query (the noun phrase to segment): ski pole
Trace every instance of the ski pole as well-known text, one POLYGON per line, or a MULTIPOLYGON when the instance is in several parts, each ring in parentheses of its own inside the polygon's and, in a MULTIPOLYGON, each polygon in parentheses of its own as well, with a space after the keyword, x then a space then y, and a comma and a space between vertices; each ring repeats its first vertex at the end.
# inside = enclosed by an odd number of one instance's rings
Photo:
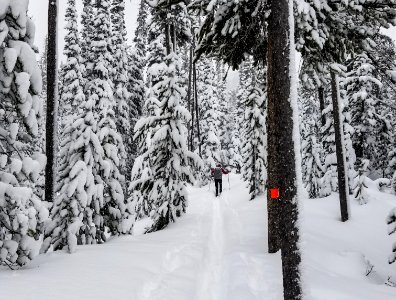
POLYGON ((229 189, 230 191, 230 184, 229 173, 228 176, 229 189))

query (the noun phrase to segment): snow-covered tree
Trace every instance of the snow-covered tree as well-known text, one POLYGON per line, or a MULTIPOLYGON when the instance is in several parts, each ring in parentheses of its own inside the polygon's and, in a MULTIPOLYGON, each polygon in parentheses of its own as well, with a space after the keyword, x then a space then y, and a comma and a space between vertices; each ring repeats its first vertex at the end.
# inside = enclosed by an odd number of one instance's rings
POLYGON ((18 0, 0 2, 0 8, 3 13, 0 16, 0 71, 1 75, 0 84, 1 101, 0 106, 0 210, 0 265, 6 265, 12 268, 24 265, 38 254, 43 222, 48 218, 48 213, 34 187, 45 166, 45 156, 39 152, 35 152, 34 141, 39 132, 39 119, 42 114, 42 101, 40 97, 42 90, 42 82, 41 73, 36 60, 36 55, 33 49, 35 27, 32 21, 27 15, 28 1, 18 0))
POLYGON ((227 121, 229 123, 228 132, 228 141, 226 141, 225 146, 228 147, 229 157, 229 164, 236 172, 240 172, 240 169, 242 165, 241 146, 242 146, 240 132, 241 123, 239 121, 238 111, 237 106, 238 100, 237 96, 237 92, 238 91, 234 90, 229 93, 230 97, 229 98, 229 111, 227 115, 228 116, 227 121))
POLYGON ((37 136, 37 148, 41 149, 42 152, 44 152, 45 146, 45 136, 46 113, 46 108, 47 86, 47 71, 48 41, 48 37, 46 36, 44 43, 44 49, 43 53, 41 53, 38 63, 42 76, 42 88, 41 97, 43 105, 43 114, 40 121, 41 123, 39 126, 39 132, 37 136))
POLYGON ((84 81, 84 85, 90 80, 92 72, 94 61, 95 63, 95 58, 92 51, 92 42, 94 37, 95 31, 94 21, 96 14, 96 10, 94 5, 93 0, 83 0, 83 10, 81 16, 81 23, 82 27, 81 32, 81 45, 82 63, 84 67, 83 77, 84 81))
POLYGON ((302 177, 304 186, 307 191, 310 198, 319 198, 322 185, 323 169, 323 164, 321 159, 323 151, 319 139, 319 133, 321 117, 320 110, 320 106, 317 100, 318 96, 317 90, 312 88, 308 83, 303 81, 304 85, 299 90, 300 132, 302 144, 301 146, 302 160, 302 177))
POLYGON ((362 159, 360 163, 355 179, 354 191, 354 195, 355 199, 360 203, 358 204, 366 204, 368 201, 367 189, 368 187, 366 183, 367 174, 368 172, 368 168, 370 161, 366 159, 362 159))
POLYGON ((394 149, 389 152, 389 154, 388 158, 389 163, 387 171, 391 176, 391 187, 394 194, 396 195, 396 149, 394 149))
POLYGON ((322 163, 320 158, 321 150, 320 144, 318 143, 317 136, 318 134, 316 130, 317 126, 314 118, 308 121, 303 125, 305 126, 303 132, 304 132, 302 144, 302 161, 303 179, 304 185, 307 191, 310 198, 315 198, 319 197, 320 193, 321 185, 321 179, 323 175, 323 168, 322 163))
POLYGON ((135 161, 133 178, 137 178, 131 184, 131 190, 140 189, 142 197, 134 200, 141 203, 136 206, 151 209, 149 213, 153 223, 147 231, 151 232, 163 229, 171 222, 175 222, 185 211, 187 204, 186 184, 194 182, 194 177, 190 167, 200 163, 199 158, 187 149, 185 124, 190 116, 187 110, 179 104, 186 91, 180 85, 177 74, 178 56, 172 51, 166 58, 164 62, 149 68, 149 72, 155 72, 159 79, 151 88, 150 97, 146 102, 147 110, 150 114, 146 117, 139 120, 135 127, 135 138, 140 141, 140 145, 145 151, 135 161), (141 165, 146 162, 146 166, 141 165))
MULTIPOLYGON (((395 208, 393 209, 392 209, 387 218, 386 221, 388 225, 388 234, 390 235, 396 232, 396 208, 395 208)), ((392 249, 392 253, 389 257, 389 263, 394 263, 396 260, 396 241, 393 245, 392 249)))
POLYGON ((382 88, 382 83, 375 76, 375 67, 372 62, 366 54, 359 54, 350 65, 351 70, 347 75, 345 82, 346 88, 351 110, 351 123, 354 128, 355 132, 352 138, 353 144, 356 154, 357 160, 368 159, 372 162, 375 154, 379 121, 380 118, 377 112, 378 108, 378 91, 382 88))
MULTIPOLYGON (((133 46, 127 48, 128 64, 128 76, 127 89, 129 93, 128 105, 129 107, 129 119, 131 132, 130 139, 132 139, 133 135, 132 131, 138 119, 142 116, 145 97, 145 87, 144 74, 146 67, 146 50, 148 39, 147 40, 148 30, 148 8, 146 2, 141 0, 137 20, 137 26, 133 43, 133 46)), ((135 141, 131 141, 131 153, 127 155, 126 164, 126 182, 128 183, 132 181, 131 177, 133 164, 138 151, 137 148, 137 144, 135 141)))
MULTIPOLYGON (((113 36, 112 43, 113 69, 114 70, 112 80, 114 87, 114 93, 115 105, 114 109, 116 117, 116 124, 118 133, 121 135, 125 149, 125 154, 120 165, 120 172, 125 177, 131 168, 131 160, 127 157, 133 157, 133 150, 131 134, 131 123, 129 110, 134 107, 128 103, 131 99, 127 89, 128 79, 128 58, 126 41, 125 10, 125 0, 113 0, 111 9, 112 31, 113 36)), ((123 187, 124 191, 126 191, 125 185, 123 187)))
POLYGON ((199 107, 199 112, 201 135, 202 157, 205 163, 205 168, 203 171, 202 176, 203 184, 206 184, 210 179, 211 173, 210 169, 215 167, 217 163, 222 162, 221 151, 219 112, 219 101, 218 96, 216 93, 216 83, 215 68, 213 62, 207 58, 202 58, 198 65, 199 83, 198 81, 199 107))
POLYGON ((266 113, 266 103, 267 99, 266 95, 265 76, 261 70, 252 70, 252 77, 248 80, 247 87, 248 85, 247 97, 244 102, 245 111, 243 127, 244 139, 242 146, 242 168, 243 178, 247 185, 249 190, 251 200, 255 198, 266 190, 266 156, 267 144, 265 115, 266 113))
POLYGON ((120 173, 119 169, 121 160, 124 155, 124 147, 122 139, 119 133, 117 132, 115 110, 116 105, 112 91, 111 74, 112 58, 109 45, 111 43, 110 0, 102 0, 97 5, 97 15, 94 24, 96 31, 95 37, 91 43, 93 48, 94 56, 96 62, 93 69, 92 80, 88 82, 87 90, 88 94, 88 99, 95 102, 95 117, 97 121, 97 135, 103 149, 102 166, 99 174, 98 183, 103 185, 103 202, 98 202, 94 204, 101 208, 100 215, 102 219, 102 226, 108 226, 112 234, 117 233, 128 232, 130 228, 123 228, 123 222, 130 217, 125 204, 124 193, 122 187, 125 179, 120 173))
POLYGON ((66 34, 64 39, 65 41, 65 46, 63 54, 66 58, 66 62, 62 66, 62 88, 60 96, 61 115, 62 119, 60 127, 63 129, 66 125, 71 123, 73 119, 73 115, 77 112, 77 108, 82 101, 84 101, 84 94, 82 88, 82 84, 81 51, 79 43, 79 36, 77 20, 76 1, 74 0, 68 0, 65 16, 66 25, 65 28, 66 34))
POLYGON ((332 104, 328 104, 325 109, 322 113, 325 117, 326 122, 324 126, 321 127, 321 134, 323 147, 324 157, 324 171, 321 186, 321 191, 320 193, 322 197, 330 195, 332 192, 336 192, 338 188, 337 169, 337 160, 336 156, 334 127, 333 124, 332 112, 333 108, 332 104))
MULTIPOLYGON (((61 99, 62 107, 62 125, 58 177, 56 190, 59 194, 55 199, 51 215, 52 222, 47 225, 46 232, 47 237, 43 248, 45 252, 52 243, 55 250, 61 249, 66 246, 69 252, 74 252, 81 226, 89 228, 93 220, 84 220, 85 211, 92 199, 95 186, 94 182, 92 153, 94 153, 91 142, 90 125, 92 116, 92 108, 87 111, 83 89, 83 83, 81 61, 81 51, 79 43, 76 4, 76 0, 68 0, 65 17, 66 21, 65 31, 66 29, 64 54, 67 62, 63 65, 63 79, 61 99)), ((89 241, 87 235, 83 241, 89 241)), ((92 134, 94 140, 98 138, 92 134)), ((90 234, 95 237, 96 232, 90 234)))
MULTIPOLYGON (((124 180, 119 171, 120 155, 124 150, 122 140, 116 129, 114 110, 115 103, 112 92, 112 85, 110 81, 112 59, 109 45, 111 35, 109 10, 110 6, 109 0, 99 2, 97 9, 97 18, 93 24, 96 32, 91 44, 96 63, 93 67, 90 80, 86 84, 88 98, 82 94, 83 81, 81 77, 79 59, 74 59, 72 74, 76 76, 69 86, 64 85, 64 89, 71 90, 81 98, 71 122, 65 127, 61 147, 61 160, 58 188, 59 196, 54 204, 52 212, 52 220, 46 228, 46 240, 44 246, 46 251, 52 243, 55 250, 67 248, 69 252, 73 252, 77 244, 103 243, 106 239, 106 230, 113 234, 128 233, 132 230, 133 220, 132 215, 133 209, 129 203, 125 201, 121 184, 124 180)), ((75 42, 74 46, 66 43, 65 53, 72 54, 68 49, 72 47, 76 56, 79 51, 79 45, 74 40, 68 39, 68 43, 75 42)), ((77 34, 68 27, 68 36, 77 34)), ((74 0, 69 0, 70 6, 74 6, 74 0)))

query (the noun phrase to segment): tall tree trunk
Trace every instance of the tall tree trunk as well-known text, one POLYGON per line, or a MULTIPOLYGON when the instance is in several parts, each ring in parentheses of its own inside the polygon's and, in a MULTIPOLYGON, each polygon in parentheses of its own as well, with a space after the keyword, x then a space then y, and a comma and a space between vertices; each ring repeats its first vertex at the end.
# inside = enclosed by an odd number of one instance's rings
POLYGON ((319 87, 318 90, 318 94, 320 106, 321 125, 322 127, 324 126, 326 122, 325 117, 323 113, 323 111, 325 108, 324 90, 324 88, 323 87, 319 87))
POLYGON ((192 63, 193 57, 194 46, 195 40, 195 34, 193 38, 192 44, 189 51, 189 63, 188 67, 189 71, 188 76, 188 88, 187 97, 188 109, 191 114, 191 124, 189 125, 188 132, 189 132, 188 139, 189 150, 193 152, 193 143, 194 129, 193 131, 194 125, 194 104, 193 106, 194 101, 191 102, 192 86, 192 69, 193 61, 192 63))
POLYGON ((197 64, 193 63, 193 78, 194 88, 194 92, 196 115, 197 134, 198 143, 199 155, 202 158, 201 143, 200 129, 199 116, 198 95, 197 86, 197 76, 196 65, 197 64))
POLYGON ((53 202, 54 197, 55 181, 57 138, 57 122, 58 100, 58 95, 57 62, 57 30, 58 0, 49 0, 48 11, 48 36, 47 69, 47 102, 46 125, 46 150, 47 160, 45 182, 45 200, 48 202, 53 202))
POLYGON ((268 189, 279 189, 279 196, 276 200, 271 198, 271 192, 267 195, 268 205, 268 231, 269 252, 273 253, 281 249, 284 295, 284 299, 291 300, 302 299, 299 268, 301 260, 300 253, 298 248, 299 232, 297 225, 298 221, 298 178, 296 172, 296 154, 295 141, 293 137, 295 119, 294 114, 296 107, 296 88, 292 83, 290 67, 294 61, 290 61, 290 55, 294 49, 294 33, 289 23, 289 19, 294 23, 292 11, 292 0, 270 0, 269 5, 271 12, 268 21, 268 108, 267 123, 268 145, 268 189))
POLYGON ((336 153, 337 161, 338 183, 339 191, 339 195, 341 214, 341 219, 343 223, 349 219, 348 199, 349 191, 348 182, 348 178, 346 175, 346 159, 344 143, 344 139, 342 119, 341 115, 339 99, 339 90, 338 81, 335 73, 332 70, 331 75, 332 97, 333 108, 333 112, 335 135, 336 153))

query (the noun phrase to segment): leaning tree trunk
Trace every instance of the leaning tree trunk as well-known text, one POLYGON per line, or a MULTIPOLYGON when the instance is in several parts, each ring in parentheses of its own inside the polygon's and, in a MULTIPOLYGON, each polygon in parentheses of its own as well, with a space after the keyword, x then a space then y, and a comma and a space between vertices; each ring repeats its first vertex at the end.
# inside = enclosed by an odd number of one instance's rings
POLYGON ((346 159, 344 143, 344 138, 342 120, 339 102, 339 90, 338 81, 335 73, 331 71, 332 100, 333 106, 333 112, 335 135, 336 153, 337 161, 338 183, 339 191, 339 195, 341 214, 341 221, 344 222, 349 219, 348 198, 349 192, 348 182, 348 178, 346 175, 346 159))
POLYGON ((268 21, 268 110, 267 123, 268 145, 268 184, 269 192, 267 197, 268 201, 268 232, 269 252, 275 252, 281 248, 284 295, 284 299, 290 300, 301 299, 302 295, 300 280, 300 272, 299 268, 301 260, 298 244, 299 239, 298 220, 298 184, 296 155, 299 155, 294 144, 300 142, 293 138, 293 133, 296 129, 294 110, 297 106, 296 101, 297 90, 292 81, 290 68, 294 61, 290 61, 290 55, 294 49, 294 30, 290 27, 289 20, 294 23, 292 11, 292 0, 270 0, 269 5, 271 12, 268 21))
POLYGON ((58 4, 58 0, 49 0, 48 11, 48 41, 47 64, 47 102, 46 125, 46 149, 47 161, 45 179, 45 200, 48 202, 53 202, 55 185, 56 153, 57 137, 56 139, 57 127, 58 93, 57 64, 57 24, 58 4))

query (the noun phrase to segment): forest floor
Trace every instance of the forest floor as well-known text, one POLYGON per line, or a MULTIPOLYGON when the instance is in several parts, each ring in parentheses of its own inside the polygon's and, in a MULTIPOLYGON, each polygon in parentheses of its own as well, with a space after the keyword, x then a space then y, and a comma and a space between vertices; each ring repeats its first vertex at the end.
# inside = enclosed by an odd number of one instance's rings
MULTIPOLYGON (((223 182, 224 191, 220 198, 214 198, 213 187, 189 188, 190 200, 187 214, 163 231, 145 235, 138 234, 144 229, 144 221, 135 225, 136 235, 115 238, 102 245, 81 246, 71 255, 60 251, 41 255, 26 267, 17 271, 0 268, 0 300, 83 300, 87 299, 104 300, 146 300, 245 300, 262 299, 275 300, 282 299, 282 280, 280 254, 267 254, 266 205, 265 196, 250 202, 248 192, 239 175, 230 174, 230 190, 226 176, 223 182)), ((396 300, 396 288, 385 284, 388 280, 396 282, 396 266, 387 264, 387 258, 391 251, 391 246, 396 237, 388 237, 385 219, 391 208, 396 206, 396 197, 376 190, 374 184, 370 181, 369 204, 361 206, 351 199, 352 219, 346 223, 339 222, 339 206, 336 194, 326 198, 302 200, 302 223, 303 278, 305 287, 310 299, 329 300, 396 300)))

